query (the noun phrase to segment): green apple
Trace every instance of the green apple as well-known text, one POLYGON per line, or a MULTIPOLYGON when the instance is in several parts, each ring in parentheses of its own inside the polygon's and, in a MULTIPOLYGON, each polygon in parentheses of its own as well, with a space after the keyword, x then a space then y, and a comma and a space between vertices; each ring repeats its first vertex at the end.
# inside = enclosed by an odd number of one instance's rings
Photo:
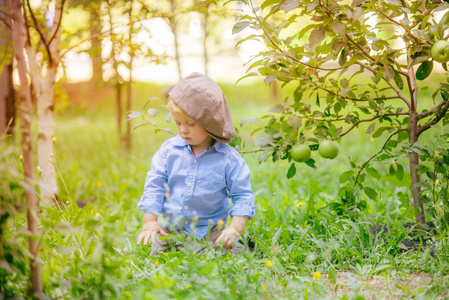
POLYGON ((434 44, 431 49, 431 55, 434 60, 440 63, 444 63, 448 61, 449 61, 449 42, 444 40, 440 40, 435 43, 434 44))
POLYGON ((311 154, 311 150, 309 146, 302 144, 300 145, 295 145, 292 149, 290 154, 293 160, 297 161, 298 162, 304 162, 308 160, 310 158, 311 154))
POLYGON ((324 158, 330 159, 334 159, 338 155, 339 151, 339 146, 336 142, 328 140, 325 140, 319 144, 319 146, 318 150, 320 155, 324 158))

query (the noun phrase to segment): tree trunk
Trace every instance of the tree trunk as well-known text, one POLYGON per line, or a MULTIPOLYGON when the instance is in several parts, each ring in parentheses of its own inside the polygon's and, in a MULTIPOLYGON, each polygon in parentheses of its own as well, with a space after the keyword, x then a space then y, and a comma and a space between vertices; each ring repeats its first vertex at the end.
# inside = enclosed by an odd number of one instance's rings
MULTIPOLYGON (((132 89, 133 75, 132 77, 133 67, 134 51, 132 46, 132 38, 134 30, 132 14, 133 14, 133 0, 130 1, 129 18, 130 25, 129 32, 129 40, 128 42, 131 47, 130 53, 130 59, 128 67, 129 71, 129 78, 127 86, 127 92, 126 109, 127 113, 131 111, 132 95, 132 89)), ((126 124, 126 130, 124 144, 125 151, 130 154, 131 148, 131 121, 127 119, 126 124)))
POLYGON ((37 112, 39 118, 37 151, 38 157, 38 164, 41 170, 39 183, 41 200, 43 205, 51 205, 58 195, 58 188, 56 178, 53 137, 54 137, 54 93, 56 73, 56 66, 49 66, 42 86, 42 93, 38 99, 37 112))
MULTIPOLYGON (((13 56, 12 45, 9 44, 12 38, 11 33, 12 24, 11 19, 0 13, 0 50, 2 54, 0 61, 0 135, 4 134, 4 133, 12 135, 15 121, 15 98, 13 80, 12 74, 13 74, 12 58, 13 56)), ((10 0, 0 0, 0 10, 11 14, 10 0)))
MULTIPOLYGON (((92 76, 91 81, 93 84, 93 86, 97 86, 103 82, 102 73, 102 68, 103 62, 102 64, 101 49, 102 51, 101 45, 101 41, 97 38, 93 38, 95 39, 91 39, 91 47, 89 51, 89 54, 92 60, 92 76)), ((90 11, 90 17, 91 27, 90 25, 91 36, 97 35, 101 33, 102 28, 101 24, 100 11, 101 1, 97 2, 91 2, 90 11)))
POLYGON ((31 273, 30 274, 30 285, 28 293, 37 297, 43 293, 43 288, 41 274, 41 267, 39 251, 38 228, 38 222, 37 199, 35 191, 35 182, 33 168, 32 136, 31 133, 31 114, 32 108, 30 88, 28 82, 26 60, 24 53, 26 34, 25 26, 22 14, 22 1, 17 0, 12 2, 12 12, 14 21, 13 30, 13 43, 14 51, 17 63, 17 68, 20 80, 20 102, 21 124, 22 143, 24 178, 24 185, 27 208, 27 215, 28 229, 31 234, 29 238, 30 262, 31 273))
POLYGON ((208 75, 208 53, 207 49, 208 29, 208 18, 209 6, 208 3, 205 7, 204 19, 203 28, 204 36, 203 45, 204 65, 204 73, 207 77, 208 75))
POLYGON ((37 99, 38 100, 37 109, 39 121, 38 136, 38 165, 42 171, 39 183, 41 200, 44 205, 53 204, 53 201, 57 199, 58 195, 58 189, 56 177, 53 139, 54 135, 54 94, 56 77, 60 59, 61 43, 61 26, 58 26, 63 12, 63 1, 59 0, 56 4, 55 13, 55 22, 49 36, 54 36, 49 46, 50 54, 45 76, 40 90, 41 92, 37 99))
MULTIPOLYGON (((117 129, 118 141, 119 145, 123 147, 123 143, 124 141, 121 128, 122 122, 122 109, 121 86, 122 88, 120 75, 118 69, 119 64, 117 60, 116 53, 116 48, 115 50, 116 44, 120 42, 115 40, 113 35, 112 35, 110 36, 112 45, 111 50, 111 56, 113 64, 113 69, 115 73, 114 78, 115 82, 116 96, 116 102, 117 112, 116 119, 117 129)), ((111 1, 107 0, 108 8, 107 9, 109 20, 109 26, 111 30, 114 28, 113 18, 111 10, 112 9, 112 5, 111 1)))
MULTIPOLYGON (((419 157, 417 153, 409 154, 409 160, 412 189, 413 200, 415 212, 415 218, 417 223, 426 223, 425 213, 422 201, 420 197, 421 193, 421 189, 419 185, 420 181, 420 177, 416 168, 419 164, 419 157)), ((416 111, 412 111, 410 115, 409 124, 409 143, 412 144, 416 143, 418 140, 417 125, 418 121, 418 117, 416 111)))
MULTIPOLYGON (((416 82, 415 72, 412 63, 411 53, 407 50, 408 87, 410 93, 409 114, 409 121, 408 125, 409 143, 412 145, 417 142, 419 137, 418 128, 418 90, 416 82)), ((411 184, 416 223, 426 223, 425 213, 421 197, 421 189, 419 185, 420 181, 420 177, 418 173, 417 167, 419 164, 419 157, 417 153, 409 154, 409 164, 411 179, 411 184)), ((407 42, 407 49, 411 49, 410 48, 407 42)))
POLYGON ((175 13, 176 7, 175 0, 170 0, 171 2, 171 10, 173 14, 173 16, 169 18, 169 24, 171 28, 172 32, 174 36, 175 50, 175 58, 177 65, 179 80, 183 79, 182 78, 182 70, 180 61, 179 48, 177 33, 177 26, 175 17, 175 13))
POLYGON ((116 96, 117 116, 117 124, 118 136, 119 144, 122 144, 123 142, 123 138, 121 129, 122 119, 122 108, 121 89, 121 84, 120 84, 117 79, 116 88, 116 96))
POLYGON ((278 86, 277 80, 273 80, 271 83, 272 87, 272 96, 274 101, 277 102, 278 102, 279 99, 278 86))

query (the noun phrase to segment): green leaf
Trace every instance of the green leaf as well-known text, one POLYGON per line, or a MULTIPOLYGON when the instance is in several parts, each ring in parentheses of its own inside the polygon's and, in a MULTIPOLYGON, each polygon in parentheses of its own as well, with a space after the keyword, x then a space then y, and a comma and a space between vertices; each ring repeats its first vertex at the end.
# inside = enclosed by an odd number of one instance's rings
POLYGON ((289 179, 293 177, 296 173, 296 170, 295 163, 292 163, 292 164, 288 170, 287 174, 287 178, 289 179))
POLYGON ((445 25, 449 25, 449 11, 445 13, 441 19, 438 25, 438 36, 440 39, 443 38, 444 32, 444 27, 445 25))
POLYGON ((378 173, 376 169, 369 167, 366 168, 367 173, 371 175, 374 178, 378 180, 382 179, 381 178, 381 175, 378 173))
POLYGON ((243 76, 237 80, 235 84, 236 84, 240 81, 244 79, 250 77, 259 75, 255 72, 251 72, 251 73, 246 74, 248 75, 243 76))
POLYGON ((351 176, 354 172, 353 170, 348 170, 350 171, 347 171, 341 174, 339 180, 340 183, 343 183, 349 180, 351 176))
POLYGON ((331 267, 330 269, 329 267, 328 278, 331 284, 336 284, 338 275, 337 274, 337 273, 333 267, 331 267))
MULTIPOLYGON (((260 37, 260 35, 252 34, 248 36, 247 37, 240 40, 235 44, 235 48, 239 47, 237 46, 240 45, 242 43, 251 39, 253 39, 257 37, 260 37)), ((251 69, 250 67, 249 69, 251 69)))
POLYGON ((365 187, 363 188, 365 193, 370 199, 375 200, 377 199, 378 195, 378 194, 374 189, 367 187, 365 187))
POLYGON ((276 244, 282 232, 282 224, 280 227, 275 233, 272 238, 272 246, 274 247, 276 244))
POLYGON ((247 21, 241 21, 243 22, 239 22, 234 25, 232 30, 232 34, 235 34, 243 30, 253 22, 247 21))
POLYGON ((284 0, 267 0, 265 1, 261 4, 261 8, 262 10, 267 7, 272 5, 281 3, 284 0))
POLYGON ((418 68, 416 72, 416 79, 420 80, 424 80, 425 79, 430 75, 433 69, 433 61, 424 61, 418 68))
MULTIPOLYGON (((315 168, 317 168, 315 164, 315 160, 311 158, 304 163, 310 167, 315 168)), ((313 150, 311 146, 310 148, 313 150)))
POLYGON ((309 44, 311 48, 312 48, 320 43, 325 37, 325 33, 326 29, 325 27, 321 27, 314 30, 312 32, 309 38, 309 44))
POLYGON ((368 128, 366 131, 367 134, 371 134, 374 130, 376 125, 375 123, 372 123, 368 128))
POLYGON ((346 62, 347 58, 346 54, 345 49, 342 49, 340 55, 339 60, 338 62, 340 66, 343 66, 346 62))
POLYGON ((342 37, 345 36, 346 32, 346 28, 344 23, 339 20, 335 20, 332 24, 332 28, 334 32, 338 34, 338 35, 342 37))
POLYGON ((286 13, 296 8, 298 5, 299 0, 285 0, 280 4, 279 8, 285 12, 286 13))
POLYGON ((272 258, 273 264, 274 269, 280 274, 285 272, 285 270, 283 266, 277 257, 273 256, 272 258))
POLYGON ((400 75, 397 71, 393 69, 394 71, 394 80, 399 89, 402 90, 404 86, 404 83, 401 76, 400 75))
POLYGON ((402 180, 404 175, 404 169, 402 165, 400 164, 397 165, 396 177, 400 180, 402 180))

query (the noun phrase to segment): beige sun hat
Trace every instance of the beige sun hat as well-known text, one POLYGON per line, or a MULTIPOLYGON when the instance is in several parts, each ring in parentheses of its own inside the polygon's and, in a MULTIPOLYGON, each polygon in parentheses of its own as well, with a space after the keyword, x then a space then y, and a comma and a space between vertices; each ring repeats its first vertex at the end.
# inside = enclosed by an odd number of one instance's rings
POLYGON ((203 128, 210 136, 219 141, 225 143, 229 143, 231 139, 235 137, 236 134, 229 107, 224 94, 218 84, 208 77, 200 73, 195 72, 180 80, 168 94, 172 101, 178 105, 183 111, 203 128))

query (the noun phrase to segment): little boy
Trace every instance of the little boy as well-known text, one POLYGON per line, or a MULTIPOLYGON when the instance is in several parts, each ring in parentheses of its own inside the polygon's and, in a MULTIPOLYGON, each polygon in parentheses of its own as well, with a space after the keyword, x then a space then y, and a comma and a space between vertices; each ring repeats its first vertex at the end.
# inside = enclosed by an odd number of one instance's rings
POLYGON ((204 253, 207 249, 202 243, 187 245, 173 238, 158 239, 162 236, 170 234, 170 230, 163 220, 174 226, 176 231, 201 239, 205 242, 221 245, 235 254, 243 249, 243 245, 237 243, 238 238, 243 232, 248 220, 254 217, 255 210, 254 201, 255 197, 250 184, 250 172, 246 163, 239 153, 227 144, 236 135, 227 101, 220 87, 210 78, 199 73, 193 73, 183 79, 169 92, 167 106, 176 124, 178 135, 165 141, 152 159, 151 168, 147 175, 143 195, 137 207, 144 211, 142 232, 138 236, 137 244, 146 246, 149 240, 152 239, 152 256, 171 248, 177 250, 189 246, 194 253, 204 253), (230 225, 225 227, 229 214, 232 218, 230 225), (233 203, 231 208, 229 200, 233 203))

